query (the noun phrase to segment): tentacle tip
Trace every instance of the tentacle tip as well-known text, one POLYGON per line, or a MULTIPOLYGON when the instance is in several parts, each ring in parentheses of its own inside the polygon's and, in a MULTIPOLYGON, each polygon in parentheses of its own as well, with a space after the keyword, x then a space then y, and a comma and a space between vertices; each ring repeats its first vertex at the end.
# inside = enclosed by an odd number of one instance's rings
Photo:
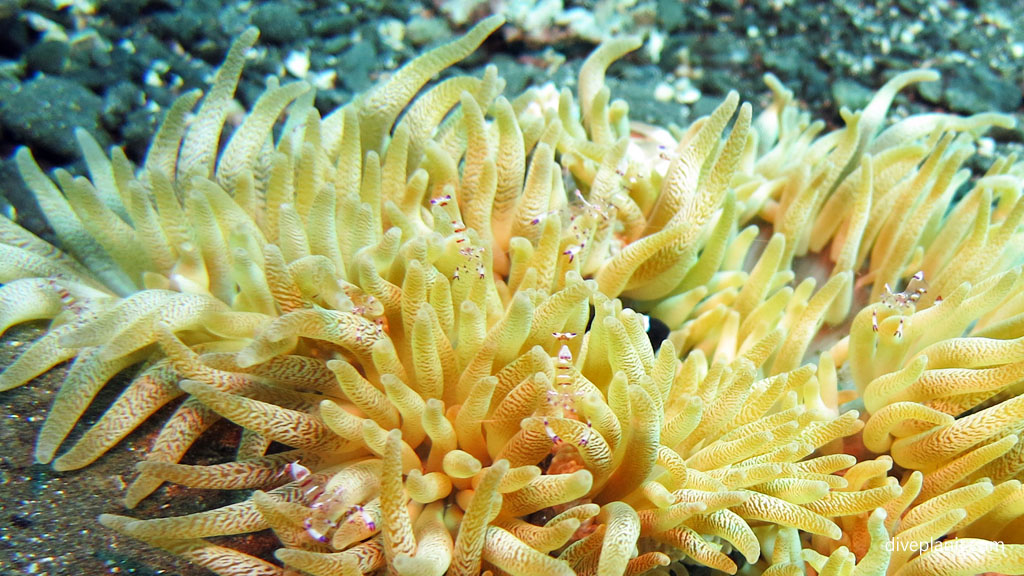
POLYGON ((61 472, 76 470, 84 467, 91 463, 91 460, 83 462, 77 458, 69 457, 73 455, 74 449, 72 449, 72 452, 65 454, 53 461, 52 467, 54 471, 61 472))
POLYGON ((123 533, 129 524, 136 521, 135 519, 130 517, 113 514, 101 514, 98 518, 99 523, 105 527, 123 533))

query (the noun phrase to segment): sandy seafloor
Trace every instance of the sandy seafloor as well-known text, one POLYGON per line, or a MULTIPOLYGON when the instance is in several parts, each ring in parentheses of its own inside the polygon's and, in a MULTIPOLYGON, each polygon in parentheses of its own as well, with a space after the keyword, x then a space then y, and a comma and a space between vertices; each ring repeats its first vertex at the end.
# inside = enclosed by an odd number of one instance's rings
MULTIPOLYGON (((43 236, 48 232, 19 182, 9 157, 18 146, 30 145, 42 165, 80 171, 69 130, 74 123, 88 125, 105 145, 120 144, 138 162, 163 112, 177 94, 204 83, 234 35, 252 22, 264 26, 260 47, 246 71, 237 98, 251 106, 266 74, 289 75, 283 62, 296 53, 309 62, 310 72, 322 85, 317 101, 324 111, 334 108, 410 57, 457 32, 499 4, 510 10, 511 22, 461 68, 475 72, 488 63, 497 63, 513 95, 526 83, 570 83, 597 39, 594 30, 620 30, 660 39, 661 51, 645 49, 613 67, 609 77, 613 96, 627 99, 633 119, 656 124, 684 124, 712 107, 732 87, 757 108, 767 100, 761 77, 767 70, 777 74, 807 108, 833 125, 838 124, 838 103, 857 107, 893 73, 917 66, 933 66, 944 72, 943 83, 905 91, 897 100, 894 116, 927 109, 970 113, 998 109, 1022 118, 1021 89, 1024 84, 1024 16, 1011 0, 985 2, 737 0, 691 2, 626 0, 563 2, 414 2, 289 0, 273 2, 208 2, 185 0, 66 1, 59 10, 51 0, 0 0, 0 123, 0 208, 43 236)), ((34 438, 64 374, 63 367, 0 398, 0 575, 209 574, 165 553, 104 529, 94 519, 103 512, 149 517, 183 514, 238 500, 245 494, 187 490, 165 486, 131 512, 121 505, 124 488, 171 407, 160 412, 97 463, 79 472, 57 473, 32 461, 34 438)), ((190 463, 214 462, 228 451, 238 435, 226 426, 215 428, 186 457, 190 463)), ((5 366, 46 327, 38 324, 13 328, 0 339, 0 367, 5 366)), ((84 420, 93 423, 119 391, 123 381, 110 382, 84 420)), ((995 150, 1019 149, 1024 129, 991 133, 995 150)), ((262 534, 230 541, 253 551, 272 549, 272 535, 262 534)))

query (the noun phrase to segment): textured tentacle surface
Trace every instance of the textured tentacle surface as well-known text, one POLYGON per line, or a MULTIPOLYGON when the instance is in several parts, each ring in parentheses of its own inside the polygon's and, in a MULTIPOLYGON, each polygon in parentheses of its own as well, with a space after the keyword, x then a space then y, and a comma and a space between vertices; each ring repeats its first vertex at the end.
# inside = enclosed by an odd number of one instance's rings
POLYGON ((0 217, 0 333, 25 322, 49 322, 46 332, 2 369, 0 391, 22 386, 62 362, 73 360, 41 431, 35 457, 64 471, 89 465, 168 404, 181 400, 159 431, 125 497, 132 508, 166 481, 186 489, 246 490, 224 508, 144 520, 104 514, 100 523, 223 575, 246 574, 670 574, 689 573, 922 575, 1024 572, 1024 230, 1024 165, 1014 157, 996 157, 987 173, 970 176, 973 141, 988 125, 1008 126, 1003 115, 922 115, 880 129, 899 89, 936 77, 922 70, 899 74, 833 131, 806 119, 774 76, 767 79, 775 100, 760 116, 735 93, 676 138, 635 125, 604 82, 610 66, 641 45, 637 39, 612 40, 597 49, 581 70, 577 91, 507 93, 493 66, 481 78, 459 75, 434 83, 433 77, 471 54, 504 20, 494 15, 452 42, 426 52, 341 110, 320 117, 307 84, 271 81, 224 144, 231 99, 257 31, 240 35, 204 99, 190 92, 174 103, 141 169, 78 132, 89 177, 44 174, 26 149, 14 161, 57 236, 58 248, 0 217), (216 422, 240 438, 236 451, 215 464, 197 464, 187 453, 216 422), (94 424, 80 422, 102 387, 124 379, 127 387, 94 424), (250 546, 274 541, 275 552, 250 546))

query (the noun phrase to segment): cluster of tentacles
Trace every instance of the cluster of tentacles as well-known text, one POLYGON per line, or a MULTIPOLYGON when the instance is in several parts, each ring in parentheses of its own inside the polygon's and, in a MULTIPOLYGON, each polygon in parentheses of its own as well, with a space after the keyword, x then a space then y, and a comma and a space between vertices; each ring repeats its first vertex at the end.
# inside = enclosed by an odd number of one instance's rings
POLYGON ((625 38, 601 45, 582 68, 576 94, 543 87, 508 100, 493 68, 480 77, 454 76, 426 87, 435 75, 468 55, 503 22, 492 16, 461 38, 421 56, 352 104, 321 118, 308 85, 274 81, 222 147, 220 139, 254 29, 237 39, 207 96, 188 92, 174 104, 139 170, 116 147, 109 156, 84 132, 78 133, 90 177, 45 176, 25 149, 16 161, 59 240, 60 251, 5 218, 0 223, 0 331, 20 322, 51 318, 49 330, 0 375, 0 390, 20 386, 64 361, 73 360, 37 441, 36 460, 67 471, 93 462, 164 405, 184 396, 156 439, 125 497, 130 508, 165 483, 253 492, 241 503, 196 514, 156 519, 103 515, 102 524, 185 557, 220 574, 601 574, 682 573, 687 565, 752 574, 924 574, 1024 573, 1024 443, 1024 317, 1022 164, 1004 157, 976 178, 963 168, 981 131, 1010 121, 1002 115, 917 115, 881 129, 898 89, 936 76, 927 70, 899 74, 833 133, 797 112, 790 93, 769 77, 775 102, 757 117, 731 93, 711 115, 676 133, 629 123, 626 104, 610 98, 604 71, 640 43, 625 38), (179 463, 191 445, 220 418, 243 428, 235 460, 206 467, 179 463), (138 373, 101 419, 55 460, 59 448, 102 385, 138 363, 138 373), (269 529, 278 537, 277 565, 206 539, 269 529), (657 349, 650 342, 648 314, 669 328, 657 349))

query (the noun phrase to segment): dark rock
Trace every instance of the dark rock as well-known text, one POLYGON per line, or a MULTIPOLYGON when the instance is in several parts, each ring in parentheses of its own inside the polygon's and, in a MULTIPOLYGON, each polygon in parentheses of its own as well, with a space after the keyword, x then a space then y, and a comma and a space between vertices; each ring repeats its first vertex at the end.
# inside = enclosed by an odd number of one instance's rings
POLYGON ((316 63, 318 58, 324 55, 336 56, 343 53, 352 43, 351 38, 347 35, 340 35, 332 37, 325 38, 320 47, 319 54, 314 53, 311 57, 311 62, 316 63))
POLYGON ((741 62, 749 61, 750 54, 743 42, 738 42, 732 34, 726 33, 717 33, 697 42, 690 48, 693 52, 700 55, 708 66, 728 67, 741 62))
POLYGON ((336 89, 329 89, 327 90, 317 90, 314 103, 317 109, 323 111, 334 111, 350 101, 352 98, 352 94, 344 90, 336 89))
POLYGON ((0 101, 0 120, 3 124, 5 132, 20 142, 30 146, 34 151, 48 153, 67 159, 75 158, 80 153, 73 132, 75 127, 85 128, 102 142, 107 139, 101 131, 99 120, 103 105, 103 99, 77 83, 59 77, 41 76, 21 85, 20 88, 0 101))
POLYGON ((31 519, 23 514, 12 514, 10 517, 10 521, 12 526, 22 529, 31 527, 33 523, 31 519))
POLYGON ((441 42, 452 36, 452 32, 445 20, 438 18, 429 18, 415 17, 407 24, 405 34, 407 40, 414 46, 421 46, 435 45, 441 42))
POLYGON ((359 42, 350 47, 340 58, 344 70, 339 73, 339 79, 345 88, 353 92, 362 92, 371 87, 374 83, 370 76, 370 72, 378 67, 377 56, 373 43, 369 42, 359 42))
POLYGON ((315 36, 328 37, 349 33, 358 23, 357 17, 352 13, 344 14, 331 12, 314 19, 311 24, 312 32, 315 36))
POLYGON ((139 16, 144 2, 135 0, 107 0, 100 5, 99 9, 104 13, 110 16, 112 20, 120 25, 127 25, 136 20, 139 16))
MULTIPOLYGON (((728 70, 722 71, 715 69, 708 69, 700 80, 699 87, 702 93, 716 95, 725 95, 730 90, 737 88, 735 75, 728 70)), ((741 92, 744 98, 751 98, 754 94, 753 90, 749 91, 743 90, 741 92)))
MULTIPOLYGON (((17 79, 4 76, 0 76, 0 103, 14 93, 20 88, 20 83, 17 79)), ((2 127, 2 123, 0 123, 0 127, 2 127)))
POLYGON ((104 104, 101 119, 105 127, 112 132, 117 132, 124 123, 127 115, 134 109, 143 105, 146 98, 141 90, 130 82, 120 82, 107 91, 104 98, 104 104))
POLYGON ((252 12, 252 24, 260 28, 262 41, 279 44, 287 44, 306 37, 308 32, 305 22, 295 8, 288 4, 281 2, 270 2, 259 6, 252 12))
POLYGON ((124 123, 120 127, 119 135, 124 141, 124 148, 128 157, 136 163, 141 163, 144 159, 154 136, 163 118, 163 113, 154 111, 147 108, 133 108, 125 117, 124 123))
POLYGON ((23 8, 24 0, 0 0, 0 18, 6 18, 10 16, 15 15, 23 8))
POLYGON ((207 37, 206 28, 210 18, 209 14, 187 9, 183 9, 160 13, 154 16, 152 27, 153 31, 160 36, 174 39, 184 46, 192 47, 200 40, 207 37))
POLYGON ((924 100, 933 104, 940 104, 943 102, 944 88, 942 80, 937 82, 925 82, 916 85, 917 92, 924 100))
POLYGON ((713 12, 718 11, 729 13, 734 12, 739 8, 741 4, 740 0, 713 0, 708 4, 713 12))
POLYGON ((15 14, 0 17, 0 30, 4 30, 0 37, 0 56, 9 57, 20 57, 32 44, 35 33, 29 27, 26 21, 15 14))
POLYGON ((724 95, 713 95, 700 98, 699 100, 692 105, 692 117, 694 119, 708 116, 721 105, 724 99, 724 95))
POLYGON ((49 227, 44 218, 33 195, 25 185, 17 168, 13 158, 5 157, 0 159, 0 179, 3 183, 2 194, 16 212, 19 224, 48 240, 55 240, 49 232, 49 227))
POLYGON ((683 27, 686 22, 683 3, 676 0, 658 0, 657 5, 657 17, 659 25, 667 32, 671 32, 683 27))
POLYGON ((1020 106, 1022 98, 1021 88, 1011 82, 1002 79, 982 64, 972 67, 958 66, 943 72, 946 83, 944 100, 952 110, 967 113, 976 113, 988 111, 1014 111, 1020 106))
MULTIPOLYGON (((206 82, 215 69, 205 59, 195 58, 185 58, 169 49, 162 43, 157 41, 151 36, 144 36, 134 41, 135 51, 131 54, 115 46, 111 53, 114 66, 122 70, 122 75, 126 71, 130 71, 130 77, 143 79, 145 74, 158 60, 167 63, 170 72, 182 78, 186 87, 201 87, 206 88, 206 82)), ((226 46, 218 51, 215 61, 219 63, 226 53, 226 46)), ((162 105, 169 105, 171 100, 158 102, 162 105)))
POLYGON ((506 88, 504 94, 507 96, 522 93, 540 74, 536 68, 528 66, 520 62, 508 55, 500 54, 491 59, 491 63, 497 67, 499 76, 506 80, 506 88))
POLYGON ((833 83, 831 93, 837 109, 845 107, 853 111, 859 110, 865 107, 871 99, 875 91, 867 87, 852 79, 841 79, 833 83))
POLYGON ((136 22, 142 17, 166 11, 181 10, 181 0, 106 0, 97 4, 97 12, 109 15, 112 21, 119 26, 129 26, 136 22))
POLYGON ((671 331, 665 323, 659 319, 651 316, 649 318, 649 328, 647 332, 648 337, 654 351, 657 352, 660 348, 661 343, 668 338, 671 331))
POLYGON ((670 123, 685 124, 687 108, 675 102, 662 102, 653 98, 653 93, 659 76, 649 72, 653 67, 630 67, 630 72, 624 73, 622 78, 610 77, 607 80, 613 99, 622 99, 629 104, 630 119, 646 123, 666 125, 670 123), (632 72, 639 72, 636 76, 632 72), (645 69, 649 71, 644 73, 645 69))
POLYGON ((897 0, 896 4, 907 13, 914 14, 920 13, 923 9, 927 8, 927 3, 922 0, 897 0))
POLYGON ((35 44, 26 52, 26 62, 27 66, 30 70, 39 71, 48 74, 60 74, 68 64, 69 48, 67 42, 54 40, 52 41, 46 41, 35 44))

